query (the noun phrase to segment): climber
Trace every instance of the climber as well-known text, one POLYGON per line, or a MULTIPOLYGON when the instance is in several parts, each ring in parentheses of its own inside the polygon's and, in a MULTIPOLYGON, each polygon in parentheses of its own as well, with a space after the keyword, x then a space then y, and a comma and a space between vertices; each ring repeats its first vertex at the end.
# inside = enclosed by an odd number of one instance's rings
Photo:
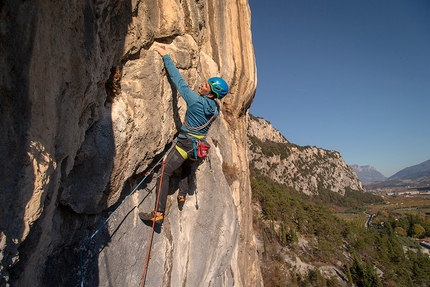
POLYGON ((213 77, 201 84, 198 89, 198 94, 192 91, 188 86, 165 49, 157 46, 154 50, 162 57, 166 69, 172 81, 187 105, 187 109, 184 121, 178 136, 175 148, 170 151, 166 156, 164 167, 164 171, 158 182, 158 186, 159 198, 158 206, 154 211, 146 213, 139 213, 140 218, 145 221, 155 221, 155 223, 163 223, 167 199, 170 179, 173 174, 178 168, 182 166, 181 178, 177 200, 179 205, 184 203, 188 192, 189 178, 193 166, 199 157, 196 154, 196 144, 199 140, 203 142, 210 127, 219 114, 220 106, 214 99, 221 99, 227 95, 228 91, 228 85, 221 77, 213 77))

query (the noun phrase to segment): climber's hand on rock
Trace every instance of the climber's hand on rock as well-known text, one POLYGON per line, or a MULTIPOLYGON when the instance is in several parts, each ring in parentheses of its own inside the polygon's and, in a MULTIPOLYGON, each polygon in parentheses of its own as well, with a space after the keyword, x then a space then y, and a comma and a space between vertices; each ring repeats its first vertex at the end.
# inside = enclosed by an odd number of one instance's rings
POLYGON ((164 48, 160 47, 155 47, 154 50, 160 54, 162 56, 166 55, 167 53, 167 52, 164 48))

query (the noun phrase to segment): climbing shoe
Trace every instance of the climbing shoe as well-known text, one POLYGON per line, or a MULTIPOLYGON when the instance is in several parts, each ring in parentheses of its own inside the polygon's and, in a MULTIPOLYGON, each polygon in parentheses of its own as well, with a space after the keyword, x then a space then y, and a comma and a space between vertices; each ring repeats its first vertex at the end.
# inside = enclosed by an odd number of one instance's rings
POLYGON ((178 203, 184 203, 186 198, 185 196, 179 195, 178 194, 177 199, 178 203))
POLYGON ((162 213, 158 215, 156 213, 158 212, 153 211, 152 212, 144 213, 140 212, 139 215, 140 219, 144 221, 153 221, 156 223, 163 223, 164 217, 163 213, 162 213))

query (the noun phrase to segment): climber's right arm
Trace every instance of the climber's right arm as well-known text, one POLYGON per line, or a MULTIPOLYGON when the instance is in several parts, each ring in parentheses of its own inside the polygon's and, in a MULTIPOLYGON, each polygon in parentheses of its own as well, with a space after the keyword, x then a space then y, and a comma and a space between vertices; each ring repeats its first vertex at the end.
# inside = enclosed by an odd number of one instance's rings
POLYGON ((157 47, 153 49, 158 52, 162 57, 164 64, 169 75, 172 81, 175 85, 181 95, 188 104, 191 101, 195 100, 196 97, 198 97, 189 87, 179 72, 179 71, 173 62, 170 56, 168 55, 166 50, 160 47, 157 47))

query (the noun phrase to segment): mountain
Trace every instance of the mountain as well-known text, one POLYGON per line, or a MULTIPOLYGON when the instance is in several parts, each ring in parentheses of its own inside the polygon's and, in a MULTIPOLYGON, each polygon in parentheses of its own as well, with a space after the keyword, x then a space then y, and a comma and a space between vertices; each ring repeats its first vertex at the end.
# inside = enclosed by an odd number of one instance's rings
POLYGON ((301 146, 291 143, 283 136, 268 122, 264 119, 255 117, 250 115, 248 134, 249 142, 249 155, 250 169, 255 171, 262 175, 266 176, 276 182, 293 188, 308 195, 316 195, 323 191, 331 191, 344 195, 347 189, 364 191, 363 187, 352 168, 345 163, 339 152, 310 146, 301 146))
POLYGON ((383 181, 378 182, 374 181, 372 182, 368 182, 362 181, 365 186, 367 190, 372 191, 381 190, 385 191, 402 190, 413 188, 428 188, 430 185, 430 160, 428 160, 419 164, 405 168, 383 181))
POLYGON ((397 179, 404 180, 412 180, 419 181, 428 180, 430 177, 430 160, 421 163, 413 166, 407 167, 396 173, 392 176, 387 179, 391 180, 397 179))
POLYGON ((375 182, 385 181, 387 179, 383 174, 378 171, 372 166, 368 165, 364 166, 359 166, 355 164, 351 165, 350 165, 356 173, 359 179, 362 183, 375 182))

